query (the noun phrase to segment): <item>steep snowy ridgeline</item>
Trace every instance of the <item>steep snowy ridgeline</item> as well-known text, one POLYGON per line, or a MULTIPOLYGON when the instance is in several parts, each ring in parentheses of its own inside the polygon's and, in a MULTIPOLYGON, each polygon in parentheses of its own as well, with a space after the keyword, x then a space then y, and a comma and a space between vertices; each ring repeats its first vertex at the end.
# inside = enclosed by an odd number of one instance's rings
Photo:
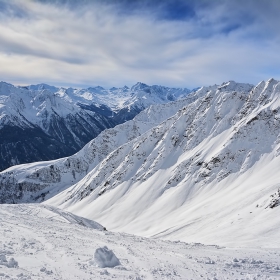
POLYGON ((0 81, 0 153, 1 157, 0 170, 16 164, 53 159, 71 155, 76 152, 102 131, 131 119, 141 111, 151 105, 165 103, 185 97, 190 91, 186 89, 178 89, 159 86, 149 86, 139 83, 130 89, 126 87, 118 89, 114 88, 106 90, 100 86, 86 89, 59 88, 45 84, 33 85, 26 87, 17 87, 0 81))
POLYGON ((132 120, 125 123, 104 131, 86 145, 81 151, 74 155, 69 157, 47 162, 40 162, 14 166, 0 173, 0 203, 7 203, 30 202, 34 201, 39 202, 54 195, 84 178, 87 174, 107 156, 116 149, 122 145, 141 135, 148 130, 175 114, 181 108, 199 97, 204 91, 190 94, 190 96, 183 100, 160 105, 152 106, 143 111, 132 120))
POLYGON ((151 239, 120 233, 104 231, 102 227, 96 223, 70 214, 57 209, 38 204, 34 205, 0 205, 0 279, 57 279, 61 280, 84 279, 135 279, 159 280, 166 279, 170 280, 183 279, 280 279, 279 249, 249 248, 244 249, 238 248, 226 248, 213 245, 209 247, 199 243, 175 242, 151 239))
POLYGON ((46 202, 79 215, 96 220, 108 228, 117 231, 122 231, 141 235, 207 243, 238 245, 258 244, 265 246, 274 246, 274 242, 279 244, 280 224, 279 213, 280 215, 279 199, 280 177, 279 173, 280 159, 280 83, 272 79, 266 82, 262 82, 251 90, 247 87, 243 92, 232 91, 234 84, 231 82, 215 88, 203 89, 206 93, 200 98, 182 109, 174 116, 112 152, 80 181, 70 188, 46 202))

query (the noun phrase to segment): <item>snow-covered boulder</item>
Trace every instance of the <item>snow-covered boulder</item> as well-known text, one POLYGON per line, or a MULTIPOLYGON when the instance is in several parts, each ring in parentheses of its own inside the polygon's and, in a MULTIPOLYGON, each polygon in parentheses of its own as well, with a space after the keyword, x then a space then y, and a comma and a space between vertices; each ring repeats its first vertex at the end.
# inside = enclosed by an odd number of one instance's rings
POLYGON ((115 255, 113 251, 107 248, 109 247, 105 246, 104 247, 98 248, 97 248, 94 254, 94 260, 98 267, 104 268, 107 267, 113 267, 117 266, 121 264, 119 260, 115 255))

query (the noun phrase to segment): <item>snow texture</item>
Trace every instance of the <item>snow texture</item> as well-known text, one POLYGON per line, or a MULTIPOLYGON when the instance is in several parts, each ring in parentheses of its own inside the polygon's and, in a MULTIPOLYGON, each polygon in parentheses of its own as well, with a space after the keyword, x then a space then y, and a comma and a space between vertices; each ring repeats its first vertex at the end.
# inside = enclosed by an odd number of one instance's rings
MULTIPOLYGON (((93 227, 82 225, 78 222, 64 220, 68 213, 61 216, 64 211, 53 212, 56 208, 47 208, 39 204, 33 205, 0 205, 0 279, 32 279, 36 280, 49 279, 65 280, 80 279, 144 279, 151 280, 204 279, 280 279, 280 254, 279 248, 229 248, 213 245, 204 245, 200 243, 188 243, 177 241, 167 241, 152 239, 121 233, 115 233, 108 231, 98 230, 93 227), (121 263, 113 267, 109 266, 107 261, 101 260, 101 264, 106 264, 106 268, 97 266, 93 256, 98 251, 98 259, 102 255, 107 260, 115 254, 121 263)), ((117 264, 112 258, 109 264, 117 264)))

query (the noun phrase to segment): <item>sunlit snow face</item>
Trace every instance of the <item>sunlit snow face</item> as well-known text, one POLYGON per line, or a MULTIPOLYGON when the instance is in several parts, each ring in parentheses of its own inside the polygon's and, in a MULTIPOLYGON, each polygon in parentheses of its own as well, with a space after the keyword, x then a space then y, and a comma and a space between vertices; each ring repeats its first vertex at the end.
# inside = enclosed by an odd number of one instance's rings
POLYGON ((45 82, 62 86, 84 87, 99 84, 105 87, 131 85, 140 80, 149 84, 163 84, 169 86, 192 87, 223 82, 230 79, 254 83, 272 76, 279 78, 279 60, 278 49, 280 34, 277 28, 280 24, 277 12, 280 4, 278 1, 210 1, 179 0, 151 1, 130 1, 126 0, 112 1, 84 1, 64 0, 52 1, 0 0, 0 63, 5 66, 0 69, 1 79, 15 83, 34 83, 45 82))

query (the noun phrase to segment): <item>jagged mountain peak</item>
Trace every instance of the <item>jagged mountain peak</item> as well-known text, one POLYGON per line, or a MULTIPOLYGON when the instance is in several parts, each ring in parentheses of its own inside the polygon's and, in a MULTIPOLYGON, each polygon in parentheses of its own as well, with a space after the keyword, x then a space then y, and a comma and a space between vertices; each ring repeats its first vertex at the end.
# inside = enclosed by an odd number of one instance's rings
POLYGON ((278 83, 280 81, 275 80, 277 79, 272 78, 268 79, 267 83, 268 82, 269 83, 278 83))
POLYGON ((262 81, 255 86, 250 93, 249 98, 253 101, 258 102, 262 100, 267 102, 267 97, 274 98, 276 94, 276 96, 277 96, 280 89, 280 82, 274 79, 270 79, 266 81, 262 81))
POLYGON ((272 78, 271 78, 265 83, 265 87, 264 90, 272 90, 274 86, 279 84, 279 81, 276 80, 272 78))
POLYGON ((132 89, 130 90, 135 91, 142 90, 148 87, 150 87, 146 84, 141 82, 138 82, 130 88, 132 89))
POLYGON ((4 86, 13 86, 13 87, 15 86, 11 84, 4 81, 0 81, 0 85, 1 87, 4 86))
POLYGON ((87 90, 91 92, 97 93, 101 93, 106 90, 102 87, 100 86, 96 86, 94 87, 89 87, 85 90, 87 90))
POLYGON ((14 92, 18 92, 22 90, 24 90, 24 88, 22 89, 17 88, 13 85, 9 83, 2 81, 0 83, 0 97, 1 95, 5 96, 9 96, 9 95, 14 92))
POLYGON ((234 81, 227 81, 229 82, 222 83, 221 86, 218 87, 219 90, 230 91, 242 91, 247 92, 251 90, 254 86, 254 85, 246 83, 238 83, 234 81))
POLYGON ((29 85, 28 88, 28 89, 32 90, 36 90, 40 91, 43 90, 47 90, 53 92, 53 93, 58 91, 59 89, 58 87, 52 86, 44 83, 40 83, 40 84, 33 85, 29 85))

